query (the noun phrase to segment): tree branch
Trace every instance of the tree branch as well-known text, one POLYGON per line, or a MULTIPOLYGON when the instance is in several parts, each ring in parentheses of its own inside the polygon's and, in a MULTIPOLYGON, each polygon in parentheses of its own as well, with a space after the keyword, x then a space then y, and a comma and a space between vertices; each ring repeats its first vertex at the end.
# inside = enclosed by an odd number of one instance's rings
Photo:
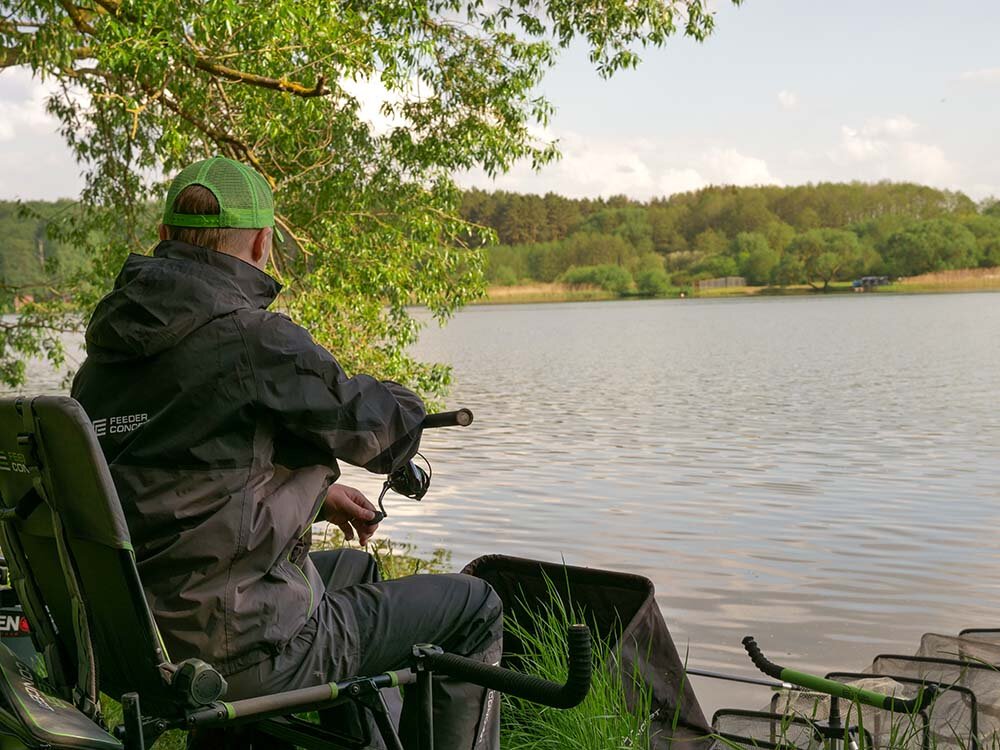
POLYGON ((284 92, 303 97, 314 97, 327 95, 329 91, 325 84, 325 79, 322 75, 317 78, 315 85, 311 87, 282 78, 278 79, 237 70, 217 63, 199 54, 195 60, 195 67, 205 72, 233 81, 284 92))
POLYGON ((95 0, 96 4, 109 13, 116 14, 120 9, 120 2, 117 0, 95 0))
MULTIPOLYGON (((24 57, 24 52, 23 48, 18 46, 12 47, 0 46, 0 69, 21 65, 25 65, 31 62, 24 57)), ((72 56, 79 60, 88 59, 94 57, 94 49, 88 46, 81 46, 72 51, 72 56)))
POLYGON ((82 34, 89 35, 93 35, 95 31, 94 27, 90 24, 87 18, 87 13, 81 8, 72 3, 70 0, 59 0, 59 5, 64 9, 71 20, 75 28, 82 34))
POLYGON ((161 96, 161 100, 166 107, 193 126, 203 134, 220 145, 225 144, 238 150, 251 165, 267 178, 268 174, 249 145, 235 137, 214 128, 206 122, 186 111, 164 91, 156 91, 151 87, 143 86, 146 93, 149 97, 161 96))

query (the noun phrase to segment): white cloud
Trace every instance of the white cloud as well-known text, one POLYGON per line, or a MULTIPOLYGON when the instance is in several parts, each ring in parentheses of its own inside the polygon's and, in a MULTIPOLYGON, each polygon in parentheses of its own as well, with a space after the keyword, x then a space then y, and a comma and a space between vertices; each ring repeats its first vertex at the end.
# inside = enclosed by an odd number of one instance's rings
POLYGON ((713 148, 700 157, 700 161, 714 184, 748 185, 777 184, 780 182, 771 173, 766 161, 760 158, 747 156, 733 148, 713 148))
POLYGON ((341 87, 358 101, 360 118, 368 123, 373 133, 379 136, 386 133, 399 122, 394 116, 386 114, 386 107, 398 104, 401 98, 397 92, 389 92, 378 78, 370 77, 356 80, 344 80, 340 82, 341 87))
POLYGON ((847 126, 841 126, 841 135, 840 153, 852 160, 859 161, 865 161, 878 157, 885 147, 885 143, 866 136, 861 130, 847 126))
POLYGON ((780 90, 777 95, 778 102, 783 110, 790 111, 796 109, 799 103, 797 95, 793 92, 786 90, 780 90))
MULTIPOLYGON (((563 158, 535 173, 525 164, 519 164, 509 173, 491 181, 479 171, 458 177, 461 184, 537 193, 552 191, 573 197, 607 196, 621 194, 643 199, 699 189, 711 184, 751 185, 762 184, 781 184, 764 159, 746 154, 734 147, 702 143, 690 144, 650 138, 632 139, 605 138, 568 131, 558 134, 558 144, 563 158)), ((548 131, 543 137, 550 140, 557 135, 548 131)))
POLYGON ((694 168, 687 167, 678 169, 667 169, 660 176, 657 182, 657 192, 662 195, 667 196, 677 193, 689 192, 704 187, 708 184, 704 176, 694 168))
POLYGON ((0 164, 4 165, 0 173, 0 199, 48 199, 77 196, 82 186, 79 169, 72 155, 59 134, 56 120, 45 111, 45 100, 56 89, 52 83, 43 84, 32 77, 30 70, 23 68, 9 68, 0 73, 0 164))
POLYGON ((933 184, 946 184, 954 181, 956 174, 956 167, 946 156, 943 150, 939 146, 916 142, 908 141, 900 144, 900 152, 902 164, 905 170, 917 178, 933 184))
POLYGON ((1000 82, 1000 68, 989 68, 966 71, 960 74, 959 78, 963 81, 991 83, 1000 82))
POLYGON ((907 116, 897 115, 897 116, 873 118, 869 119, 861 129, 863 135, 871 137, 887 136, 892 137, 899 137, 908 135, 917 129, 917 124, 907 116))
POLYGON ((966 191, 968 195, 974 199, 978 200, 989 197, 995 197, 1000 198, 1000 184, 996 183, 975 183, 968 186, 966 191))
POLYGON ((912 139, 918 124, 904 115, 869 119, 862 127, 842 126, 840 130, 840 143, 829 155, 833 162, 840 165, 850 165, 856 178, 871 179, 912 180, 931 184, 948 186, 954 183, 958 170, 939 146, 912 139))
POLYGON ((0 89, 0 140, 11 140, 19 134, 27 134, 40 128, 55 130, 56 122, 45 110, 45 101, 52 92, 52 86, 34 83, 29 71, 22 68, 15 68, 4 74, 3 85, 0 89))

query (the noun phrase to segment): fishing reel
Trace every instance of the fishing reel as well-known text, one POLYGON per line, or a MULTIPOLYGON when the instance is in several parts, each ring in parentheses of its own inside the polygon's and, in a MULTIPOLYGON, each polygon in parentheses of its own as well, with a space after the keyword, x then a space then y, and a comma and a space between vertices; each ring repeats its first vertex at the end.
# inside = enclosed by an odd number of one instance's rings
POLYGON ((430 463, 423 455, 419 453, 415 455, 422 460, 427 469, 422 467, 414 460, 408 461, 388 475, 378 499, 379 510, 368 524, 373 525, 381 522, 387 515, 383 502, 386 495, 389 490, 408 498, 419 501, 425 496, 429 488, 432 475, 430 463))
POLYGON ((394 492, 414 500, 419 501, 424 497, 430 485, 431 475, 431 468, 429 463, 423 455, 418 453, 417 456, 422 459, 427 468, 425 472, 415 461, 411 460, 391 473, 388 477, 385 484, 394 492))
MULTIPOLYGON (((388 475, 378 499, 379 511, 374 512, 374 517, 367 524, 372 525, 378 524, 388 516, 383 501, 389 489, 405 497, 419 501, 425 496, 429 488, 432 474, 430 463, 422 454, 417 453, 415 457, 420 459, 426 468, 411 459, 388 475)), ((460 409, 455 411, 430 414, 425 417, 421 426, 422 429, 449 427, 466 427, 473 422, 473 413, 468 409, 460 409)))

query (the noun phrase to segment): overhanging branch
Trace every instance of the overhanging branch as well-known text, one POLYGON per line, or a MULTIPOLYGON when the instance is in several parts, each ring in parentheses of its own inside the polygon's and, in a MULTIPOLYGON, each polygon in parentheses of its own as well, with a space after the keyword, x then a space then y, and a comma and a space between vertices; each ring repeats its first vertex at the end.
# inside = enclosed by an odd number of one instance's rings
POLYGON ((269 89, 276 90, 302 97, 314 97, 323 96, 329 93, 323 76, 318 77, 314 86, 310 87, 300 83, 281 78, 273 78, 237 70, 217 63, 203 56, 198 55, 195 61, 195 67, 205 72, 232 81, 269 89))
POLYGON ((92 35, 95 33, 95 29, 89 22, 87 17, 90 13, 74 4, 69 0, 59 0, 59 4, 66 12, 75 27, 81 34, 92 35))

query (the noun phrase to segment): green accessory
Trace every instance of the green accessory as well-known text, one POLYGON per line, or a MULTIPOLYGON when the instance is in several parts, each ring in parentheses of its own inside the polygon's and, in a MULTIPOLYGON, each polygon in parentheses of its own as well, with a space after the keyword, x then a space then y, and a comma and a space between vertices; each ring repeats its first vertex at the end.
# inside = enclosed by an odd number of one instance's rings
MULTIPOLYGON (((275 227, 273 195, 271 189, 265 178, 255 170, 239 162, 220 156, 216 156, 190 165, 181 171, 169 187, 162 223, 169 226, 195 228, 256 228, 275 227), (211 191, 219 203, 220 214, 187 214, 174 212, 174 203, 180 192, 190 185, 200 185, 211 191)), ((280 242, 282 235, 276 231, 280 242)))

